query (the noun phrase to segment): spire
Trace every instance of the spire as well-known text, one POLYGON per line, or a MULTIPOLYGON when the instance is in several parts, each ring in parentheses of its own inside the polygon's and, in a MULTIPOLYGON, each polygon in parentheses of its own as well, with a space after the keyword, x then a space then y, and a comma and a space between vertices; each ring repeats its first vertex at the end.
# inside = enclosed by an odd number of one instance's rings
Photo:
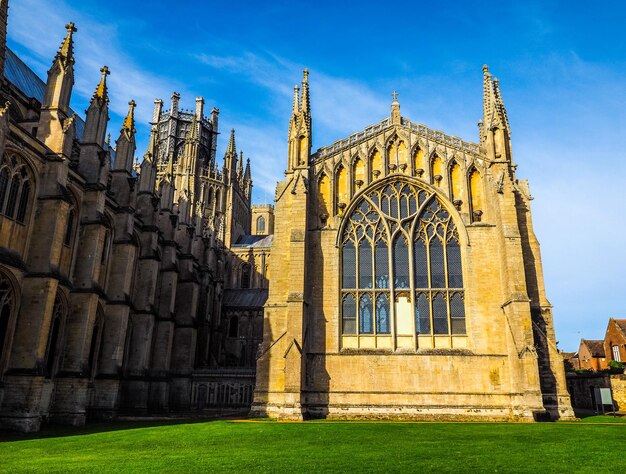
POLYGON ((97 86, 91 99, 89 107, 86 111, 84 130, 81 138, 82 144, 96 144, 101 147, 105 147, 105 138, 108 120, 109 120, 108 111, 109 100, 106 82, 106 78, 109 73, 107 66, 104 66, 100 69, 101 73, 101 79, 97 86))
POLYGON ((292 113, 294 117, 298 115, 300 109, 299 96, 299 87, 298 85, 294 85, 294 93, 292 109, 292 113))
POLYGON ((288 150, 288 162, 287 171, 290 172, 297 168, 307 167, 311 149, 312 137, 312 132, 310 108, 309 85, 308 77, 310 72, 305 68, 303 72, 302 89, 301 95, 297 84, 294 88, 293 112, 290 121, 288 135, 289 139, 288 150))
POLYGON ((189 142, 197 141, 198 139, 198 119, 196 115, 193 115, 189 130, 185 139, 189 142))
POLYGON ((231 129, 231 133, 228 146, 226 151, 226 155, 236 155, 235 133, 235 128, 231 129))
POLYGON ((250 159, 248 157, 247 161, 244 174, 244 180, 247 181, 251 181, 251 180, 250 159))
MULTIPOLYGON (((73 47, 73 33, 77 31, 73 23, 66 24, 67 34, 60 47, 55 57, 49 70, 42 103, 42 109, 58 109, 63 115, 67 115, 69 107, 70 98, 74 81, 74 75, 73 66, 74 62, 73 47)), ((50 117, 44 117, 45 121, 50 117)))
POLYGON ((309 136, 311 135, 311 126, 310 103, 309 88, 309 84, 308 80, 309 72, 308 68, 303 69, 302 93, 301 102, 301 110, 303 117, 309 136))
POLYGON ((134 111, 136 104, 134 100, 131 100, 128 104, 129 108, 128 112, 123 122, 122 127, 122 131, 126 132, 128 136, 135 134, 136 130, 135 131, 134 111))
POLYGON ((499 87, 499 82, 497 78, 492 78, 487 65, 483 65, 483 134, 487 133, 494 128, 501 128, 505 130, 510 137, 510 128, 508 118, 499 87))
POLYGON ((106 65, 99 70, 102 74, 100 82, 97 87, 93 95, 92 100, 107 101, 109 101, 108 95, 108 91, 106 83, 106 77, 111 73, 106 65))
POLYGON ((494 78, 494 88, 495 104, 497 113, 509 136, 511 135, 509 123, 507 114, 501 94, 499 86, 499 80, 496 78, 494 78))
POLYGON ((491 75, 488 66, 485 64, 482 69, 483 71, 483 126, 486 131, 490 126, 489 122, 492 114, 493 94, 493 89, 491 75))
POLYGON ((71 22, 65 25, 67 34, 63 41, 59 50, 54 60, 59 59, 65 64, 63 65, 66 66, 74 62, 73 47, 74 49, 73 40, 73 33, 78 31, 74 24, 75 23, 71 22))
POLYGON ((131 173, 132 171, 134 155, 136 150, 135 136, 134 109, 136 105, 135 101, 132 99, 129 103, 129 110, 122 124, 119 137, 116 143, 115 158, 115 169, 121 169, 131 173))
POLYGON ((243 184, 243 163, 244 159, 243 155, 243 151, 240 151, 240 154, 237 166, 237 177, 241 184, 242 182, 243 184))

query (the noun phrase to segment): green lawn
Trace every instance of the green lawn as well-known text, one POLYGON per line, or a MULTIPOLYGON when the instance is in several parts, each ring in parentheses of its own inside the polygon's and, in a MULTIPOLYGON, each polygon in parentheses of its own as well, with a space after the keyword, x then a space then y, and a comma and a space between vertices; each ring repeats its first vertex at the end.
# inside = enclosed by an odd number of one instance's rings
POLYGON ((310 422, 298 423, 215 421, 158 425, 136 422, 89 425, 84 428, 47 428, 37 435, 0 435, 0 472, 58 472, 78 471, 97 472, 217 472, 221 471, 240 472, 401 472, 626 472, 626 456, 623 449, 626 439, 626 425, 614 423, 598 423, 609 419, 595 416, 594 423, 575 422, 530 424, 339 422, 310 422))

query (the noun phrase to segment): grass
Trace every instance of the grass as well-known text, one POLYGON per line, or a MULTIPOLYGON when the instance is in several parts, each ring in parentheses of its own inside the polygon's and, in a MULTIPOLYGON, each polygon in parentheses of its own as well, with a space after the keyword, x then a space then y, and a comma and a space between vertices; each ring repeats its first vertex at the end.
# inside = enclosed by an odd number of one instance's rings
POLYGON ((186 472, 402 472, 626 472, 626 458, 621 448, 626 440, 626 429, 618 424, 604 423, 609 417, 594 417, 588 422, 527 424, 481 423, 304 422, 299 423, 216 421, 189 423, 154 424, 131 422, 89 425, 83 428, 48 428, 36 435, 0 435, 0 472, 186 472))

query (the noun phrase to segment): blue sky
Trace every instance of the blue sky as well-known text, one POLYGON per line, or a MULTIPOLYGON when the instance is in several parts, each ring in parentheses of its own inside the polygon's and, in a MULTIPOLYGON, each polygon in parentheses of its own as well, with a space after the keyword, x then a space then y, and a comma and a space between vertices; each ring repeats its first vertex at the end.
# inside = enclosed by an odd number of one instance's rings
POLYGON ((99 78, 99 67, 108 64, 112 115, 108 130, 116 138, 130 98, 137 100, 139 156, 145 151, 153 101, 158 96, 168 104, 172 90, 181 93, 181 107, 193 109, 195 96, 205 96, 207 110, 216 105, 220 110, 219 156, 223 154, 231 127, 237 128, 237 145, 252 159, 255 202, 269 201, 285 167, 286 139, 293 85, 300 81, 302 67, 310 68, 314 149, 329 144, 387 116, 392 92, 397 89, 404 117, 469 141, 478 141, 476 123, 482 112, 482 65, 486 62, 499 80, 511 123, 514 158, 518 165, 518 177, 530 179, 535 230, 541 243, 547 294, 554 307, 557 337, 563 350, 577 350, 579 338, 602 338, 609 316, 626 318, 625 248, 626 222, 624 181, 626 174, 626 43, 623 34, 626 4, 611 1, 596 5, 584 1, 462 2, 315 2, 315 7, 292 1, 260 2, 156 1, 144 2, 79 0, 11 0, 9 16, 9 45, 43 78, 65 32, 63 25, 72 19, 76 24, 76 81, 72 103, 77 110, 84 110, 99 78))

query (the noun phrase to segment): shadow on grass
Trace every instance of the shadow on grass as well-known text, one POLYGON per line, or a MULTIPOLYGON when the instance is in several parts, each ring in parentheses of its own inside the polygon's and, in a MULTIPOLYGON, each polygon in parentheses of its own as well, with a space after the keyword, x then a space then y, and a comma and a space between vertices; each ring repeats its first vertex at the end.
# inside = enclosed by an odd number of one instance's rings
POLYGON ((42 428, 39 432, 29 433, 23 433, 12 431, 6 431, 0 430, 0 442, 17 441, 87 435, 108 432, 167 426, 174 425, 207 423, 216 421, 246 419, 248 414, 235 413, 230 414, 220 414, 203 416, 175 417, 170 418, 164 417, 121 417, 121 419, 113 421, 93 421, 79 427, 48 423, 42 424, 42 428))

